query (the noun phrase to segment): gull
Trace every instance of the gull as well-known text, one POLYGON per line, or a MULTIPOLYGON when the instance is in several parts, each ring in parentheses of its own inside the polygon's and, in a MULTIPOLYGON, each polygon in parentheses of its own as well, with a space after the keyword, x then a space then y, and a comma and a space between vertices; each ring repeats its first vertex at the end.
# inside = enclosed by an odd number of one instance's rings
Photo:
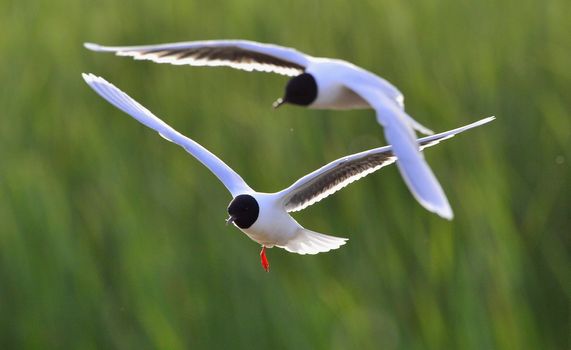
POLYGON ((342 60, 310 56, 291 48, 243 40, 213 40, 172 43, 142 46, 104 46, 92 43, 84 43, 85 47, 93 51, 112 52, 120 56, 130 56, 138 60, 149 60, 160 63, 168 63, 176 65, 209 66, 225 66, 248 71, 271 72, 293 77, 287 83, 284 96, 274 103, 275 108, 285 103, 293 104, 316 109, 334 109, 338 110, 372 108, 376 111, 377 122, 383 126, 386 141, 391 145, 398 158, 397 165, 406 185, 419 203, 428 210, 448 220, 453 219, 453 213, 445 193, 420 151, 416 139, 415 130, 428 135, 432 134, 431 130, 420 124, 405 112, 403 94, 394 86, 386 80, 351 63, 342 60))
MULTIPOLYGON (((274 193, 255 192, 238 174, 215 155, 196 142, 178 132, 122 91, 101 77, 83 73, 83 78, 91 88, 110 103, 146 126, 156 131, 165 139, 182 147, 211 171, 230 192, 232 199, 227 208, 228 215, 227 224, 233 224, 251 239, 260 244, 262 248, 260 255, 262 267, 269 272, 269 262, 266 255, 266 248, 279 247, 293 253, 304 254, 315 254, 336 249, 345 244, 348 238, 336 237, 308 230, 301 226, 289 213, 302 210, 343 188, 351 183, 395 162, 397 158, 391 146, 376 148, 343 157, 328 164, 299 179, 289 187, 274 193)), ((420 149, 432 146, 459 133, 492 121, 495 117, 489 117, 463 127, 435 135, 425 137, 418 140, 420 149)))

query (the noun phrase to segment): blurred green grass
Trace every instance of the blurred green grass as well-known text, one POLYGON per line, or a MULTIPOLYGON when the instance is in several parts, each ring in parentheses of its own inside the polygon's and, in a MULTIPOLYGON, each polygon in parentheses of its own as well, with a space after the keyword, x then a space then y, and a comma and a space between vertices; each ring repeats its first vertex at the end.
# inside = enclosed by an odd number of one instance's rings
POLYGON ((569 1, 515 0, 460 2, 450 0, 390 1, 284 1, 274 4, 251 0, 208 2, 186 1, 28 1, 0 0, 0 80, 0 347, 5 348, 159 348, 444 349, 569 349, 570 313, 571 151, 571 45, 568 19, 569 1), (219 38, 241 38, 292 46, 313 55, 344 58, 390 79, 406 94, 407 110, 419 121, 440 132, 486 116, 497 115, 497 121, 428 150, 427 157, 449 196, 457 218, 450 224, 423 210, 411 197, 394 168, 380 171, 295 216, 307 228, 350 238, 349 244, 337 251, 315 256, 297 256, 275 248, 269 252, 273 272, 265 274, 259 265, 257 245, 224 223, 229 195, 209 172, 178 148, 166 142, 103 101, 85 86, 79 73, 92 72, 112 81, 181 131, 219 155, 259 191, 276 191, 334 158, 385 143, 371 111, 312 111, 291 107, 271 111, 271 102, 282 93, 285 77, 220 69, 172 67, 89 52, 81 47, 84 40, 107 44, 139 44, 219 38))

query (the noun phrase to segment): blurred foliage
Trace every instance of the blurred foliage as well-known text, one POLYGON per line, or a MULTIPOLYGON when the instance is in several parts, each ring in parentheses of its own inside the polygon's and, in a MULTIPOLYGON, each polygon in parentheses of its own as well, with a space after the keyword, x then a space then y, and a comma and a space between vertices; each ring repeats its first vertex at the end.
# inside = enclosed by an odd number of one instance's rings
POLYGON ((570 340, 571 124, 571 48, 568 0, 455 1, 451 0, 303 1, 77 0, 0 0, 0 255, 0 347, 4 349, 28 348, 213 349, 568 349, 570 340), (449 223, 422 209, 411 197, 394 167, 381 170, 295 216, 308 229, 350 238, 349 244, 336 251, 314 256, 298 256, 276 248, 268 251, 273 270, 267 275, 259 265, 259 247, 236 229, 223 225, 230 197, 222 185, 194 159, 106 103, 83 83, 80 72, 93 72, 113 82, 185 134, 206 146, 238 171, 256 190, 277 191, 310 171, 342 155, 385 144, 371 111, 313 111, 288 106, 273 112, 271 102, 281 95, 286 78, 262 73, 161 65, 89 52, 82 47, 83 41, 122 45, 225 38, 241 38, 292 46, 313 55, 346 59, 387 78, 405 92, 408 112, 422 123, 440 132, 493 114, 499 119, 427 151, 428 159, 446 191, 457 217, 449 223))

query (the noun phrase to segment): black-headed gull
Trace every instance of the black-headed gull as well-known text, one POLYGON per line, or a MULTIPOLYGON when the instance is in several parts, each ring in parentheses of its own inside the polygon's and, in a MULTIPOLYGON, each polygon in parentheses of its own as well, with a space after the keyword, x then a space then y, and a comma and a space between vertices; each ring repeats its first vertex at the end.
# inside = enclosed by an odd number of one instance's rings
POLYGON ((131 56, 137 59, 179 65, 210 66, 226 66, 249 71, 261 71, 293 76, 286 86, 285 96, 274 103, 275 108, 284 103, 289 103, 319 109, 338 109, 375 108, 378 122, 384 127, 385 136, 398 158, 397 164, 401 174, 414 197, 428 210, 449 220, 453 218, 453 213, 444 191, 419 150, 414 129, 426 134, 432 134, 431 130, 423 126, 406 113, 404 109, 404 98, 401 92, 389 82, 374 74, 343 60, 313 57, 291 48, 242 40, 212 40, 163 44, 144 46, 104 46, 86 42, 85 47, 94 51, 113 52, 121 56, 131 56))
MULTIPOLYGON (((84 79, 90 87, 109 102, 148 127, 156 131, 166 139, 182 147, 210 170, 224 185, 229 191, 233 198, 228 207, 229 218, 226 223, 232 223, 253 240, 262 245, 261 259, 264 269, 269 270, 269 265, 265 252, 265 248, 279 247, 298 254, 315 254, 339 248, 348 239, 322 234, 308 230, 301 226, 289 213, 302 210, 341 189, 349 184, 390 164, 394 163, 396 159, 391 146, 380 147, 340 158, 301 178, 284 190, 273 193, 263 193, 254 191, 239 175, 221 160, 199 144, 181 134, 154 115, 150 111, 113 85, 102 78, 91 74, 83 74, 84 79)), ((461 132, 490 122, 495 117, 490 117, 460 128, 417 140, 421 149, 432 146, 461 132)))

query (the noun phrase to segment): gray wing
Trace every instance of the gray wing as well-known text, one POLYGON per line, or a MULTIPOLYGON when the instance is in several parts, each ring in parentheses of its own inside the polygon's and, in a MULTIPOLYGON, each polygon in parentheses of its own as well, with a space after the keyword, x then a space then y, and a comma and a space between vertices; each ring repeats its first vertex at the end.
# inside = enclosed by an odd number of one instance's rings
POLYGON ((103 46, 91 43, 84 43, 85 47, 93 51, 112 52, 120 56, 128 56, 141 60, 149 60, 159 63, 168 63, 176 65, 209 66, 225 66, 248 71, 256 71, 271 72, 289 76, 294 76, 303 73, 311 57, 294 49, 270 44, 266 44, 243 40, 213 40, 211 41, 199 41, 140 46, 103 46))
MULTIPOLYGON (((288 212, 299 211, 315 203, 332 194, 353 182, 358 180, 382 168, 395 162, 397 158, 394 154, 390 145, 358 153, 338 159, 303 177, 290 186, 277 194, 282 197, 284 207, 288 212)), ((459 128, 438 134, 425 137, 417 140, 421 151, 464 131, 474 128, 492 121, 496 117, 489 117, 459 128)))

